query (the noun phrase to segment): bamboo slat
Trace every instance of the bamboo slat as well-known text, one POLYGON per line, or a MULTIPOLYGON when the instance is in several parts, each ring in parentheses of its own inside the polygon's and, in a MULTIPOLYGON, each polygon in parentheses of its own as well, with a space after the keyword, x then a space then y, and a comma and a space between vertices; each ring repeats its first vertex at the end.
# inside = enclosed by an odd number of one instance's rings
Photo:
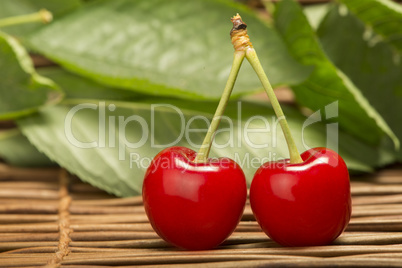
POLYGON ((268 238, 261 230, 254 218, 248 203, 242 220, 231 237, 216 249, 205 251, 186 251, 174 248, 159 238, 150 225, 145 214, 141 197, 119 198, 111 196, 87 184, 59 169, 22 169, 0 164, 0 267, 68 267, 72 268, 87 267, 146 267, 159 265, 165 267, 259 267, 263 266, 292 267, 376 267, 381 266, 402 267, 402 166, 394 167, 366 177, 353 178, 351 183, 353 208, 352 219, 345 233, 331 245, 316 247, 286 248, 280 246, 268 238))

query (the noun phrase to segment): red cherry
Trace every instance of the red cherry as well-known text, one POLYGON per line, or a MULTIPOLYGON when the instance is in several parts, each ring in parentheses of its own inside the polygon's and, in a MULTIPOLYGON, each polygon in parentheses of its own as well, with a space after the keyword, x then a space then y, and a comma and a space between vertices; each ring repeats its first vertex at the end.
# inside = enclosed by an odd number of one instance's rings
POLYGON ((153 160, 146 173, 143 185, 143 199, 146 212, 151 224, 160 237, 169 243, 181 248, 193 250, 211 249, 219 245, 233 232, 240 220, 245 206, 247 195, 247 188, 244 173, 238 164, 229 158, 210 159, 205 163, 194 163, 196 152, 184 147, 171 147, 160 152, 153 160))
POLYGON ((258 170, 253 179, 250 190, 250 203, 255 217, 265 233, 272 239, 283 246, 313 246, 329 244, 341 234, 349 222, 351 214, 351 203, 349 175, 345 162, 336 152, 326 148, 313 148, 301 154, 303 162, 298 164, 290 164, 289 160, 265 163, 258 170))

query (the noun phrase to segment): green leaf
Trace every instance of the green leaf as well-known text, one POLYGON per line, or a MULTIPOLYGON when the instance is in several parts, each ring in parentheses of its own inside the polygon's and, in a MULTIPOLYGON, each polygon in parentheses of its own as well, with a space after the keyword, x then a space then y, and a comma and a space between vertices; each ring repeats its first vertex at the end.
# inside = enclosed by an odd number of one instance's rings
MULTIPOLYGON (((342 3, 358 18, 366 25, 366 31, 372 31, 381 36, 384 42, 394 49, 400 54, 402 54, 402 7, 401 5, 388 0, 373 0, 369 1, 353 0, 338 0, 342 3)), ((368 39, 372 33, 366 32, 366 35, 368 39)))
POLYGON ((9 164, 16 166, 30 167, 45 166, 53 166, 56 164, 50 160, 45 155, 41 153, 28 141, 26 137, 22 135, 18 129, 12 129, 8 130, 0 130, 0 157, 4 160, 9 164))
MULTIPOLYGON (((51 12, 56 19, 65 14, 77 8, 81 5, 80 0, 67 0, 69 1, 57 0, 4 0, 0 2, 0 19, 15 16, 24 15, 37 12, 41 9, 45 8, 51 12)), ((44 25, 40 22, 36 23, 24 24, 6 27, 1 29, 6 32, 19 38, 24 38, 44 25)))
POLYGON ((2 75, 0 82, 0 119, 12 119, 34 112, 40 107, 47 104, 53 104, 59 102, 62 98, 63 94, 54 83, 50 80, 37 74, 34 69, 30 57, 22 46, 12 37, 0 32, 0 68, 2 75))
MULTIPOLYGON (((174 100, 151 99, 142 103, 68 100, 62 105, 46 107, 37 114, 17 120, 20 129, 37 148, 45 153, 48 157, 78 176, 83 180, 109 192, 121 196, 140 194, 144 173, 152 158, 163 148, 175 145, 196 149, 201 145, 207 129, 207 123, 212 117, 216 104, 212 102, 197 102, 174 100), (200 129, 201 131, 186 131, 186 129, 200 129)), ((249 183, 257 168, 264 162, 288 157, 287 146, 271 106, 255 102, 230 102, 226 114, 229 118, 223 118, 211 152, 212 157, 230 157, 242 166, 249 183)), ((389 161, 388 155, 384 152, 366 145, 346 134, 340 132, 338 140, 346 142, 340 144, 340 152, 351 170, 371 171, 373 166, 377 165, 379 156, 384 161, 389 161)), ((304 151, 307 146, 313 147, 324 146, 337 149, 336 139, 326 142, 326 126, 318 122, 307 127, 302 132, 305 119, 296 109, 284 106, 284 110, 300 151, 304 151)))
MULTIPOLYGON (((94 82, 67 72, 61 68, 57 67, 39 68, 38 73, 55 81, 58 85, 62 87, 65 94, 65 99, 75 98, 88 99, 126 100, 124 101, 140 99, 139 95, 131 91, 107 88, 94 82)), ((7 163, 18 166, 28 166, 37 167, 55 165, 52 161, 34 147, 20 131, 16 129, 0 131, 0 155, 7 163)))
MULTIPOLYGON (((402 139, 402 96, 400 92, 402 88, 402 65, 400 61, 402 53, 395 50, 395 42, 387 38, 380 38, 369 29, 376 29, 357 18, 353 13, 345 11, 345 6, 335 6, 329 13, 320 26, 318 33, 322 44, 326 53, 338 68, 344 72, 362 92, 376 110, 380 112, 382 116, 400 140, 402 139), (341 29, 349 29, 346 31, 341 29)), ((373 23, 380 14, 382 19, 388 17, 391 19, 389 27, 391 27, 395 17, 388 11, 379 8, 372 11, 366 10, 364 14, 358 13, 367 20, 371 20, 368 14, 374 14, 372 19, 373 23)), ((399 159, 402 160, 402 151, 399 151, 399 159)), ((374 5, 377 1, 369 1, 374 5)))
POLYGON ((93 81, 77 75, 68 72, 61 68, 57 67, 47 67, 38 69, 38 73, 53 80, 55 83, 61 87, 65 95, 65 99, 91 99, 114 100, 128 101, 137 100, 144 98, 139 94, 132 91, 115 88, 111 88, 100 84, 93 81))
MULTIPOLYGON (((136 1, 124 0, 109 1, 104 0, 93 2, 44 28, 29 39, 31 47, 73 72, 77 73, 110 86, 125 88, 146 94, 201 99, 219 99, 231 67, 233 50, 229 35, 231 27, 230 17, 240 12, 250 26, 249 33, 264 63, 264 67, 270 75, 273 84, 293 84, 302 82, 312 70, 297 63, 289 54, 283 42, 274 29, 261 21, 250 11, 244 7, 228 1, 196 0, 192 1, 180 0, 163 1, 159 0, 140 0, 136 1)), ((238 96, 261 90, 260 82, 249 64, 245 63, 239 76, 233 96, 238 96)))
POLYGON ((379 145, 384 133, 391 137, 396 147, 399 146, 399 141, 388 125, 374 107, 373 108, 360 90, 344 73, 335 67, 325 54, 320 45, 317 37, 308 22, 299 4, 291 0, 284 0, 279 3, 275 15, 276 26, 286 41, 290 50, 299 61, 306 65, 314 65, 316 68, 309 78, 304 83, 292 87, 295 93, 297 101, 301 104, 315 111, 335 101, 339 101, 339 123, 341 128, 349 132, 355 136, 369 143, 379 145))

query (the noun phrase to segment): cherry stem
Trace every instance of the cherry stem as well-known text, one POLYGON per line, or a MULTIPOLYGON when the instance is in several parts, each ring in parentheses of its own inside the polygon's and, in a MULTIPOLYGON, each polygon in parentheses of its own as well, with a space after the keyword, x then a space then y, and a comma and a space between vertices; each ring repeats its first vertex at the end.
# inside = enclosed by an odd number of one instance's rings
POLYGON ((252 66, 260 80, 266 92, 278 119, 286 140, 288 146, 290 157, 290 163, 302 163, 303 161, 299 153, 296 145, 293 138, 285 116, 277 98, 271 85, 263 69, 256 53, 255 49, 251 47, 247 49, 246 53, 246 57, 252 66))
POLYGON ((194 160, 195 163, 202 163, 207 162, 209 153, 211 148, 214 137, 228 102, 236 80, 240 68, 245 56, 245 51, 234 51, 234 57, 231 70, 222 95, 219 103, 210 125, 208 131, 200 148, 194 160))
POLYGON ((0 20, 0 27, 4 27, 27 23, 38 22, 49 23, 53 18, 52 13, 45 9, 41 9, 41 10, 35 13, 24 15, 16 16, 5 18, 0 20))
POLYGON ((253 46, 247 33, 247 26, 242 20, 239 14, 238 14, 232 18, 233 26, 231 33, 232 38, 232 42, 236 50, 243 51, 245 52, 245 56, 252 66, 254 70, 259 78, 271 102, 273 108, 278 119, 286 140, 288 146, 290 157, 290 163, 302 163, 303 161, 299 153, 296 145, 292 136, 287 122, 278 100, 270 83, 261 65, 255 50, 253 46))

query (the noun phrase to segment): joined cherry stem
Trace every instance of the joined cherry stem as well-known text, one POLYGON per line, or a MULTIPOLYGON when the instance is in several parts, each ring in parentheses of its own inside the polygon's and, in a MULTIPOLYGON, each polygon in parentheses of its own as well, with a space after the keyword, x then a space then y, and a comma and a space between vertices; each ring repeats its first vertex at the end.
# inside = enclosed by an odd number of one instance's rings
POLYGON ((281 126, 289 150, 290 158, 290 163, 294 164, 303 162, 290 131, 288 124, 282 109, 271 85, 265 73, 254 48, 247 33, 247 25, 242 20, 239 14, 230 19, 233 21, 233 27, 230 33, 233 46, 235 50, 234 54, 234 58, 230 74, 216 111, 202 145, 196 156, 194 162, 196 163, 207 162, 209 154, 216 131, 219 125, 220 121, 228 102, 232 91, 240 68, 245 57, 248 60, 256 73, 266 92, 281 126))
POLYGON ((51 12, 45 9, 42 9, 37 12, 30 14, 15 16, 2 19, 0 19, 0 27, 4 27, 11 26, 28 23, 39 22, 48 23, 53 20, 53 16, 51 12))

